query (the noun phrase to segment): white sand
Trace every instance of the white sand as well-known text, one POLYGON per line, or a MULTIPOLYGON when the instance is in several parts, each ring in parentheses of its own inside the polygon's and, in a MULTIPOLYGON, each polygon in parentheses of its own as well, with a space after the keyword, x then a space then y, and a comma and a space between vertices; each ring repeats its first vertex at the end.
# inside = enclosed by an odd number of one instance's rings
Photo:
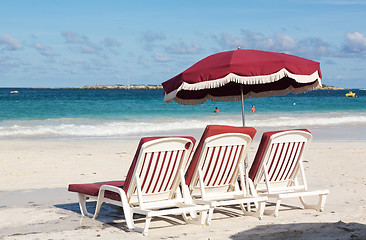
MULTIPOLYGON (((140 234, 128 231, 119 209, 106 205, 97 221, 80 217, 77 194, 67 192, 68 183, 81 183, 124 179, 135 151, 138 141, 114 140, 106 141, 16 140, 0 141, 0 239, 148 239, 140 234)), ((156 239, 324 239, 366 239, 366 141, 318 141, 314 140, 305 156, 305 165, 308 183, 311 189, 330 189, 325 212, 299 209, 301 205, 298 200, 284 200, 279 217, 272 216, 273 205, 267 207, 263 221, 249 216, 243 216, 239 208, 221 208, 215 211, 211 226, 202 227, 184 223, 180 216, 175 216, 153 220, 149 232, 149 238, 156 239)), ((253 158, 258 145, 259 133, 250 149, 249 158, 253 158)), ((137 221, 137 225, 143 226, 143 221, 137 221)))

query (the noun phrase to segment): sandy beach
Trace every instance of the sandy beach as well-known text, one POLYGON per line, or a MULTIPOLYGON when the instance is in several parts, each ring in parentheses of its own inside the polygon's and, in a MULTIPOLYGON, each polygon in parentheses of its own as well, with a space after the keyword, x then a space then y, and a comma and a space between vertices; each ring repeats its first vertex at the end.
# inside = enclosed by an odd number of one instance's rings
MULTIPOLYGON (((61 139, 20 139, 0 140, 0 239, 137 239, 366 239, 366 151, 366 142, 361 133, 365 128, 353 127, 351 132, 343 129, 328 135, 329 129, 311 129, 314 137, 304 158, 308 184, 311 189, 329 189, 329 194, 324 212, 300 209, 301 204, 297 199, 284 201, 278 217, 273 217, 274 204, 268 202, 263 220, 243 215, 239 207, 220 208, 215 211, 211 226, 202 227, 185 223, 179 215, 153 219, 147 238, 138 233, 128 231, 123 218, 121 209, 104 204, 101 213, 96 221, 80 216, 77 194, 68 192, 67 188, 69 183, 83 183, 124 179, 138 144, 138 138, 124 139, 83 140, 61 139)), ((250 149, 249 156, 250 161, 254 158, 262 132, 258 132, 250 149)), ((184 134, 193 136, 198 140, 201 134, 198 130, 184 134)), ((143 226, 143 221, 136 221, 138 226, 143 226)))

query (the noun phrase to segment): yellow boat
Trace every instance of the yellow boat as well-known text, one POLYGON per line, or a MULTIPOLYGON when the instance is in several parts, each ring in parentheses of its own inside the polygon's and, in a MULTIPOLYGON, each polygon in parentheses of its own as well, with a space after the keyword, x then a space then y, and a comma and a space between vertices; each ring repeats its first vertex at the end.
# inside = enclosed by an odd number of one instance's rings
POLYGON ((345 94, 347 98, 348 97, 355 97, 355 93, 350 92, 345 94))

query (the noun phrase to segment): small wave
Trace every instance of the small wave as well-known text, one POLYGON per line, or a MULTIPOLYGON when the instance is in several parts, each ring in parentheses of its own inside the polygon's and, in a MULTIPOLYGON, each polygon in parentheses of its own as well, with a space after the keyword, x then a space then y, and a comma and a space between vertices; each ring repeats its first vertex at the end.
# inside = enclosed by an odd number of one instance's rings
POLYGON ((57 125, 53 123, 48 123, 40 124, 39 120, 36 125, 33 123, 28 123, 20 125, 19 124, 8 126, 4 126, 0 127, 0 137, 79 137, 112 137, 151 134, 172 131, 178 131, 186 129, 203 129, 208 124, 224 124, 224 122, 200 121, 195 120, 189 121, 163 121, 145 122, 111 122, 95 124, 69 123, 66 124, 62 123, 57 125))
MULTIPOLYGON (((240 117, 230 117, 221 118, 183 119, 173 118, 169 119, 165 118, 149 120, 111 121, 91 121, 86 119, 50 120, 24 121, 15 123, 8 123, 0 125, 0 137, 48 137, 52 138, 56 137, 115 137, 149 135, 168 133, 174 131, 184 131, 190 129, 204 129, 207 124, 217 124, 239 126, 242 124, 240 117)), ((245 125, 257 128, 266 127, 264 128, 289 127, 333 126, 340 125, 366 124, 366 116, 358 115, 354 116, 330 115, 307 116, 304 114, 293 116, 263 116, 259 115, 249 115, 245 125)))
POLYGON ((273 119, 268 119, 254 120, 250 122, 251 126, 258 127, 278 127, 291 126, 289 127, 296 126, 324 126, 333 125, 333 126, 337 125, 358 124, 362 124, 366 123, 366 116, 348 116, 338 117, 340 116, 334 117, 306 117, 300 116, 302 117, 281 117, 273 119))

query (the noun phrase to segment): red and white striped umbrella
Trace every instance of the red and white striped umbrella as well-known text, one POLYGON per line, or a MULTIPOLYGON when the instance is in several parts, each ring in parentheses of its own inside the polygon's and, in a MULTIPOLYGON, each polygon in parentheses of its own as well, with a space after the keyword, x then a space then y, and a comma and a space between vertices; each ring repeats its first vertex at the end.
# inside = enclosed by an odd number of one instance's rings
POLYGON ((167 102, 173 100, 180 104, 189 105, 201 104, 208 100, 219 102, 220 101, 231 101, 242 100, 243 125, 245 125, 244 114, 244 100, 250 97, 257 98, 271 96, 285 95, 291 92, 296 94, 312 90, 321 86, 321 75, 320 64, 314 61, 283 53, 254 50, 244 50, 240 49, 223 52, 211 55, 198 62, 183 72, 172 78, 162 83, 165 94, 164 100, 167 102))

